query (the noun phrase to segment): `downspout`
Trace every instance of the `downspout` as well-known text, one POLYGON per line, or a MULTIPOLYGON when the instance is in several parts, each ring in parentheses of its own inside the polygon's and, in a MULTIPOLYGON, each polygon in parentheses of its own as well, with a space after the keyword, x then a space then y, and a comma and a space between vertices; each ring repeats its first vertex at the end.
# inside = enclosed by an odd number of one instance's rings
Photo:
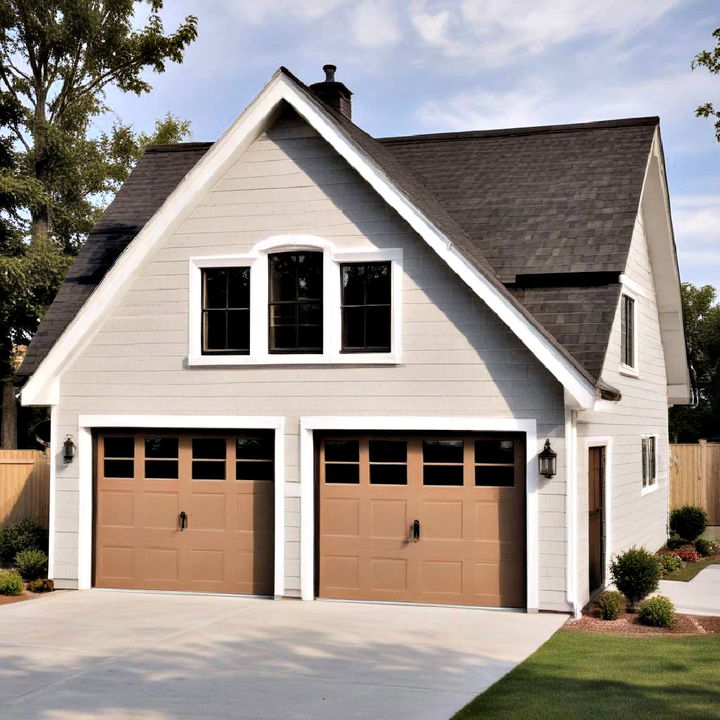
POLYGON ((566 540, 567 544, 566 563, 567 600, 576 619, 582 615, 577 596, 577 494, 578 478, 577 455, 577 410, 573 409, 568 405, 566 396, 565 415, 565 456, 566 478, 566 540))

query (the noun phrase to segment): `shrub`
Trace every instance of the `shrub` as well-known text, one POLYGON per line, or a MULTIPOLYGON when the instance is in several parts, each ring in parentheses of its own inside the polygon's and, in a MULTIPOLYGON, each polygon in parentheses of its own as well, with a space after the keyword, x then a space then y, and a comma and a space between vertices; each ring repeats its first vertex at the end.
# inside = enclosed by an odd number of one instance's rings
POLYGON ((677 554, 659 554, 657 557, 662 569, 664 573, 671 573, 676 571, 682 567, 683 562, 677 554))
POLYGON ((611 563, 611 576, 617 589, 625 595, 631 606, 635 606, 638 602, 657 589, 662 572, 656 557, 643 548, 633 547, 617 556, 611 563))
POLYGON ((646 625, 658 627, 668 627, 673 624, 675 617, 675 608, 671 601, 665 596, 658 595, 650 598, 641 603, 638 609, 638 616, 641 623, 646 625))
POLYGON ((45 575, 47 568, 48 556, 41 550, 35 550, 29 549, 20 551, 15 557, 15 565, 18 571, 24 580, 35 580, 45 575))
POLYGON ((698 538, 695 542, 695 548, 700 555, 707 556, 717 554, 719 549, 718 544, 713 541, 706 538, 698 538))
POLYGON ((627 606, 627 599, 620 591, 607 591, 600 594, 595 601, 595 606, 600 618, 604 620, 616 620, 621 612, 625 610, 627 606))
POLYGON ((39 593, 50 592, 54 590, 54 584, 52 580, 46 579, 36 579, 29 582, 27 586, 28 591, 35 593, 39 593))
POLYGON ((671 512, 670 519, 670 529, 681 538, 689 542, 695 541, 705 530, 707 526, 707 516, 704 510, 697 506, 686 505, 675 509, 671 512))
POLYGON ((673 553, 674 555, 684 562, 696 562, 700 559, 698 553, 694 550, 686 550, 678 550, 673 553))
POLYGON ((14 525, 4 527, 0 536, 0 561, 7 563, 12 561, 19 551, 34 549, 47 552, 47 531, 30 519, 24 519, 14 525))
POLYGON ((681 538, 669 538, 665 546, 670 550, 675 550, 681 547, 686 544, 685 540, 681 538))
POLYGON ((20 595, 23 590, 23 582, 21 577, 15 570, 0 570, 0 595, 15 596, 20 595))

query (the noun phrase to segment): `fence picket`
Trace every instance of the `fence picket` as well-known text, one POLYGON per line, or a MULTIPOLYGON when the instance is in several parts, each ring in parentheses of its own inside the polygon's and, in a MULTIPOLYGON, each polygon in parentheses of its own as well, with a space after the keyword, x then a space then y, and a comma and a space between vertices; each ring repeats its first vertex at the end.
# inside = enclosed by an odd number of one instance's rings
POLYGON ((48 526, 49 498, 49 458, 47 454, 37 450, 0 450, 0 525, 11 524, 25 518, 31 518, 44 527, 48 526))
POLYGON ((698 444, 671 444, 670 481, 670 504, 671 508, 687 504, 702 506, 708 515, 709 525, 720 525, 720 443, 709 443, 702 439, 698 444))

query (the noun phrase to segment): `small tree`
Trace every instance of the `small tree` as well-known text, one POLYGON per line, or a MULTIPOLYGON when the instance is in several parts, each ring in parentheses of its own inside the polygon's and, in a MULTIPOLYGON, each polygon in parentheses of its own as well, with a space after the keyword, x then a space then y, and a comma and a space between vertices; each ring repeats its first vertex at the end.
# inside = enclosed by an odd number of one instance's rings
POLYGON ((623 593, 632 607, 657 589, 662 575, 662 569, 656 557, 643 548, 633 547, 617 556, 611 563, 611 577, 617 589, 623 593))
POLYGON ((702 535, 707 526, 707 516, 704 510, 697 506, 686 505, 673 510, 670 515, 670 527, 671 531, 687 542, 692 543, 702 535))

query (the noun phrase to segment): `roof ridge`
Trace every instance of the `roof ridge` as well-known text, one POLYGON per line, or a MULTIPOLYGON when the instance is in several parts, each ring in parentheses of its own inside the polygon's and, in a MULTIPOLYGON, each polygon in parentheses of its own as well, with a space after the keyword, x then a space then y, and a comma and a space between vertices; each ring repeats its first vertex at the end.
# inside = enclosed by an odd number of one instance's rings
POLYGON ((469 139, 482 137, 511 136, 576 132, 617 127, 634 127, 655 125, 659 124, 659 116, 626 118, 566 124, 497 129, 435 133, 375 138, 380 143, 424 142, 469 139))
POLYGON ((190 141, 192 142, 187 142, 163 144, 153 144, 146 146, 144 152, 147 153, 174 152, 180 152, 186 150, 205 149, 213 145, 214 141, 190 141))

